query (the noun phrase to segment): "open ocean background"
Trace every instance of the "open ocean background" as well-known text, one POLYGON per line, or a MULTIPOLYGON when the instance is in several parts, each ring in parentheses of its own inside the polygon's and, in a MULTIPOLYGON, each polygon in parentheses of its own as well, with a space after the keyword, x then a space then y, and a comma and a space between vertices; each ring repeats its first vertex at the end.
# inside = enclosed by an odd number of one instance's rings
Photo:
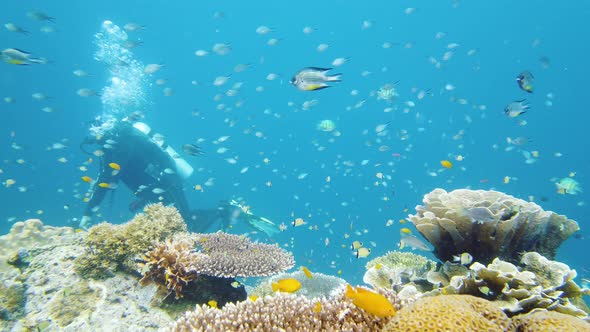
MULTIPOLYGON (((78 169, 89 157, 77 147, 88 132, 88 122, 104 111, 100 97, 81 98, 75 92, 82 87, 100 91, 110 80, 107 68, 93 58, 97 49, 95 37, 105 19, 122 26, 132 21, 147 27, 141 31, 128 33, 130 39, 144 42, 131 52, 143 64, 164 63, 164 68, 146 79, 145 120, 177 149, 202 137, 205 156, 185 158, 197 171, 185 184, 191 208, 214 208, 219 200, 242 197, 255 213, 290 227, 271 241, 257 234, 252 237, 280 243, 295 254, 297 265, 305 265, 311 270, 340 276, 352 283, 361 283, 366 259, 356 259, 348 247, 357 239, 373 250, 368 260, 397 248, 401 228, 413 226, 399 224, 432 189, 494 189, 528 200, 530 196, 545 209, 569 216, 581 225, 581 240, 573 237, 562 246, 556 258, 575 268, 581 277, 590 278, 590 262, 583 253, 589 250, 587 220, 589 213, 587 190, 577 195, 558 195, 555 182, 573 172, 582 188, 588 188, 590 165, 588 130, 589 29, 590 1, 485 2, 451 1, 196 1, 12 1, 3 3, 0 15, 0 48, 18 48, 52 61, 45 65, 15 66, 0 62, 0 97, 14 97, 13 104, 0 100, 0 181, 15 180, 14 186, 0 186, 0 234, 6 234, 14 222, 38 217, 46 224, 61 226, 82 215, 87 184, 79 180, 82 175, 96 176, 97 164, 91 163, 86 173, 78 169), (331 71, 343 74, 342 82, 320 91, 300 92, 288 83, 293 74, 307 66, 330 67, 333 60, 342 57, 349 61, 331 71), (503 110, 509 102, 525 98, 531 103, 530 111, 516 119, 505 117, 503 110), (536 77, 533 95, 519 89, 514 77, 529 69, 536 77), (375 92, 385 84, 394 83, 399 96, 392 104, 376 98, 375 92), (231 43, 231 54, 196 57, 195 50, 210 50, 215 43, 231 43), (56 18, 56 23, 33 21, 25 13, 37 9, 56 18), (318 122, 327 118, 335 122, 339 136, 315 129, 318 122), (29 36, 8 32, 3 26, 10 21, 31 32, 29 36), (526 137, 531 141, 519 147, 508 144, 506 138, 526 137), (528 165, 522 151, 538 151, 538 157, 528 165), (215 77, 232 74, 226 85, 214 86, 215 77), (294 228, 290 225, 294 217, 303 217, 308 225, 294 228), (243 83, 236 96, 225 96, 226 91, 239 82, 243 83), (212 178, 214 183, 200 192, 191 188, 212 178), (386 135, 378 136, 374 127, 389 122, 386 135), (378 171, 386 176, 387 186, 376 184, 378 171), (252 64, 247 70, 237 73, 233 69, 237 64, 252 64), (442 169, 440 160, 453 160, 453 169, 442 169), (68 146, 62 150, 46 149, 58 141, 68 146), (91 75, 79 78, 71 73, 80 68, 91 75), (52 98, 38 101, 30 95, 39 92, 52 98), (261 25, 273 30, 262 36, 255 31, 261 25), (54 26, 56 32, 40 33, 41 26, 54 26), (225 134, 231 138, 221 144, 211 143, 225 134), (301 104, 314 100, 315 105, 304 111, 301 104), (322 53, 316 49, 321 43, 330 46, 322 53), (163 86, 154 83, 159 77, 168 80, 163 86), (165 96, 163 88, 173 88, 173 95, 165 96), (417 99, 418 91, 429 91, 423 99, 417 99), (307 26, 315 28, 310 35, 301 31, 307 26), (237 158, 237 164, 227 163, 226 158, 237 158), (215 152, 222 146, 229 150, 223 154, 215 152), (267 44, 271 38, 279 40, 275 46, 267 44), (50 113, 41 111, 45 106, 55 109, 50 113), (267 80, 269 74, 279 75, 275 80, 267 80), (396 221, 387 228, 388 219, 396 221)), ((126 207, 134 197, 123 185, 102 204, 100 219, 119 224, 133 217, 126 207)))

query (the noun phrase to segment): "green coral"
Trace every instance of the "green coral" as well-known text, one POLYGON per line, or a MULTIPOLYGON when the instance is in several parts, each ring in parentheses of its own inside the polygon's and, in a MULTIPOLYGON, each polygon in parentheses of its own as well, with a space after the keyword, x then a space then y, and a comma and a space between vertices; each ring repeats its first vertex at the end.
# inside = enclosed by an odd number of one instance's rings
POLYGON ((76 271, 83 276, 98 279, 109 277, 116 271, 135 271, 136 264, 134 259, 146 252, 155 242, 164 240, 177 233, 187 231, 187 226, 175 207, 168 207, 160 203, 146 206, 143 213, 135 216, 132 220, 125 224, 117 225, 102 223, 91 228, 84 241, 87 248, 86 253, 75 260, 76 271))

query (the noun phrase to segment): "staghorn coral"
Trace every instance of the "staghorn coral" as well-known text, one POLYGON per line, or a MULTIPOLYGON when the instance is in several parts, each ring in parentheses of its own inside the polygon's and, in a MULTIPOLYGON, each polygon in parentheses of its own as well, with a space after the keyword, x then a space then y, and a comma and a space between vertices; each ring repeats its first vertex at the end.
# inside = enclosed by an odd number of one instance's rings
MULTIPOLYGON (((167 330, 180 332, 197 331, 376 331, 380 329, 388 322, 389 318, 378 318, 353 305, 349 299, 345 299, 342 293, 337 298, 330 300, 324 298, 312 300, 300 295, 283 293, 278 293, 273 296, 269 296, 253 301, 249 300, 235 304, 228 304, 220 310, 205 306, 197 306, 195 310, 186 314, 167 330)), ((388 297, 396 309, 400 307, 399 301, 389 292, 388 297)))
POLYGON ((85 254, 80 256, 76 260, 76 269, 82 276, 100 279, 112 276, 115 271, 134 271, 136 257, 144 253, 157 241, 162 241, 176 233, 186 232, 187 227, 176 208, 159 203, 146 206, 143 214, 139 214, 126 224, 118 225, 102 223, 90 228, 84 242, 88 248, 85 254))
POLYGON ((293 278, 297 280, 301 283, 301 288, 295 293, 306 297, 309 299, 325 297, 329 299, 339 296, 342 292, 346 284, 346 281, 338 277, 323 274, 316 272, 312 272, 312 278, 307 278, 302 270, 289 273, 281 273, 265 279, 261 280, 258 285, 248 292, 248 295, 254 295, 261 298, 268 295, 272 295, 273 293, 271 286, 272 283, 285 278, 293 278))
POLYGON ((563 331, 590 332, 590 324, 578 318, 568 315, 556 312, 544 311, 539 311, 523 315, 519 315, 512 318, 513 325, 517 332, 552 331, 563 331))
POLYGON ((366 265, 367 270, 363 278, 364 282, 376 288, 393 288, 412 282, 423 285, 426 281, 426 276, 428 272, 433 271, 436 267, 436 263, 422 256, 406 252, 391 251, 370 261, 366 265))
POLYGON ((410 219, 417 229, 435 248, 434 253, 441 261, 452 261, 453 256, 468 252, 473 256, 474 260, 485 264, 497 257, 515 263, 519 261, 519 253, 525 251, 535 251, 551 259, 555 257, 556 250, 566 239, 580 229, 575 221, 550 211, 545 211, 538 205, 495 191, 473 190, 461 189, 448 192, 442 189, 436 189, 423 197, 424 206, 416 206, 416 215, 410 215, 410 219))
POLYGON ((426 297, 418 300, 411 305, 403 308, 395 315, 382 331, 405 331, 409 332, 436 331, 511 331, 511 321, 502 311, 493 304, 487 300, 468 295, 447 295, 445 296, 426 297))
POLYGON ((571 270, 564 264, 548 260, 537 253, 526 253, 522 256, 523 268, 519 268, 511 263, 496 259, 487 266, 477 262, 471 265, 468 274, 458 274, 453 276, 447 286, 434 290, 429 294, 469 294, 486 298, 493 302, 510 316, 519 313, 524 313, 542 309, 561 312, 582 318, 587 317, 586 308, 581 299, 582 295, 590 295, 590 290, 580 288, 573 280, 576 275, 575 271, 571 270), (554 266, 560 266, 560 272, 546 272, 554 266), (547 278, 547 274, 553 277, 547 278))

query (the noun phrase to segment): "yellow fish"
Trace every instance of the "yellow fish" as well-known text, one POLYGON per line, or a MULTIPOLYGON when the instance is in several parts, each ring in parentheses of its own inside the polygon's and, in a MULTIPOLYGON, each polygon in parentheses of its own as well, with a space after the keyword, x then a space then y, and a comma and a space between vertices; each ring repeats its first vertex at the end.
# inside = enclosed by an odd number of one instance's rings
POLYGON ((297 279, 291 278, 285 278, 287 279, 282 279, 272 283, 271 285, 273 292, 280 291, 282 292, 293 293, 300 289, 301 288, 301 284, 297 279))
POLYGON ((443 167, 448 169, 452 168, 453 165, 452 164, 449 160, 443 160, 440 162, 443 167))
POLYGON ((399 230, 401 231, 399 232, 406 234, 410 234, 413 232, 408 228, 403 228, 399 230))
POLYGON ((109 166, 110 167, 115 170, 117 170, 117 171, 121 169, 120 165, 114 162, 112 162, 108 164, 109 166))
POLYGON ((81 179, 85 182, 89 183, 93 181, 92 180, 89 176, 82 176, 81 179))
POLYGON ((346 297, 352 299, 354 305, 369 313, 381 318, 393 316, 395 314, 395 310, 389 300, 382 295, 362 288, 357 287, 353 288, 348 284, 345 294, 346 297))
POLYGON ((99 187, 104 188, 109 188, 110 186, 108 183, 102 182, 98 184, 99 187))
POLYGON ((248 298, 252 301, 255 302, 258 298, 258 296, 256 295, 252 295, 248 298))
POLYGON ((234 288, 236 288, 240 287, 240 283, 237 281, 233 281, 230 285, 234 288))
POLYGON ((356 258, 364 258, 368 256, 371 252, 371 249, 362 247, 360 248, 358 248, 356 252, 356 258))
POLYGON ((210 307, 218 309, 218 305, 217 301, 213 300, 208 301, 207 303, 210 307))
POLYGON ((15 180, 11 179, 7 179, 4 183, 5 187, 7 188, 15 184, 16 182, 15 180))
POLYGON ((375 269, 379 270, 380 269, 382 268, 382 264, 378 263, 375 265, 375 269))
POLYGON ((313 277, 311 271, 310 273, 309 269, 304 266, 303 266, 300 268, 302 272, 303 271, 306 277, 311 279, 313 277))
POLYGON ((294 227, 296 227, 301 226, 306 224, 304 220, 301 218, 296 218, 292 223, 294 227))

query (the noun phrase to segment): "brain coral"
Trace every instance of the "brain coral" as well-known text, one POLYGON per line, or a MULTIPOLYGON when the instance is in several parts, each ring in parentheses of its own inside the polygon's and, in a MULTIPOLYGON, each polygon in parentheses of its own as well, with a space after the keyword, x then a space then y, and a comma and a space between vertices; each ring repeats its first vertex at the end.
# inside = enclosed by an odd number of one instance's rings
POLYGON ((474 260, 485 264, 497 257, 515 263, 519 261, 519 253, 525 251, 535 251, 550 259, 555 257, 556 251, 563 241, 580 229, 575 221, 550 211, 544 211, 540 206, 497 191, 472 190, 462 189, 447 192, 442 189, 436 189, 423 197, 424 206, 416 206, 416 213, 409 218, 419 231, 435 248, 434 253, 441 261, 452 261, 453 256, 468 252, 473 256, 474 260))
POLYGON ((517 331, 522 332, 551 331, 561 331, 590 332, 590 324, 583 320, 569 315, 556 312, 546 311, 538 311, 527 314, 516 316, 512 318, 513 324, 517 331))
POLYGON ((408 332, 439 331, 506 331, 510 330, 511 322, 509 318, 498 308, 487 300, 467 295, 440 295, 442 296, 426 297, 422 298, 410 305, 401 309, 391 320, 382 331, 404 331, 408 332))

